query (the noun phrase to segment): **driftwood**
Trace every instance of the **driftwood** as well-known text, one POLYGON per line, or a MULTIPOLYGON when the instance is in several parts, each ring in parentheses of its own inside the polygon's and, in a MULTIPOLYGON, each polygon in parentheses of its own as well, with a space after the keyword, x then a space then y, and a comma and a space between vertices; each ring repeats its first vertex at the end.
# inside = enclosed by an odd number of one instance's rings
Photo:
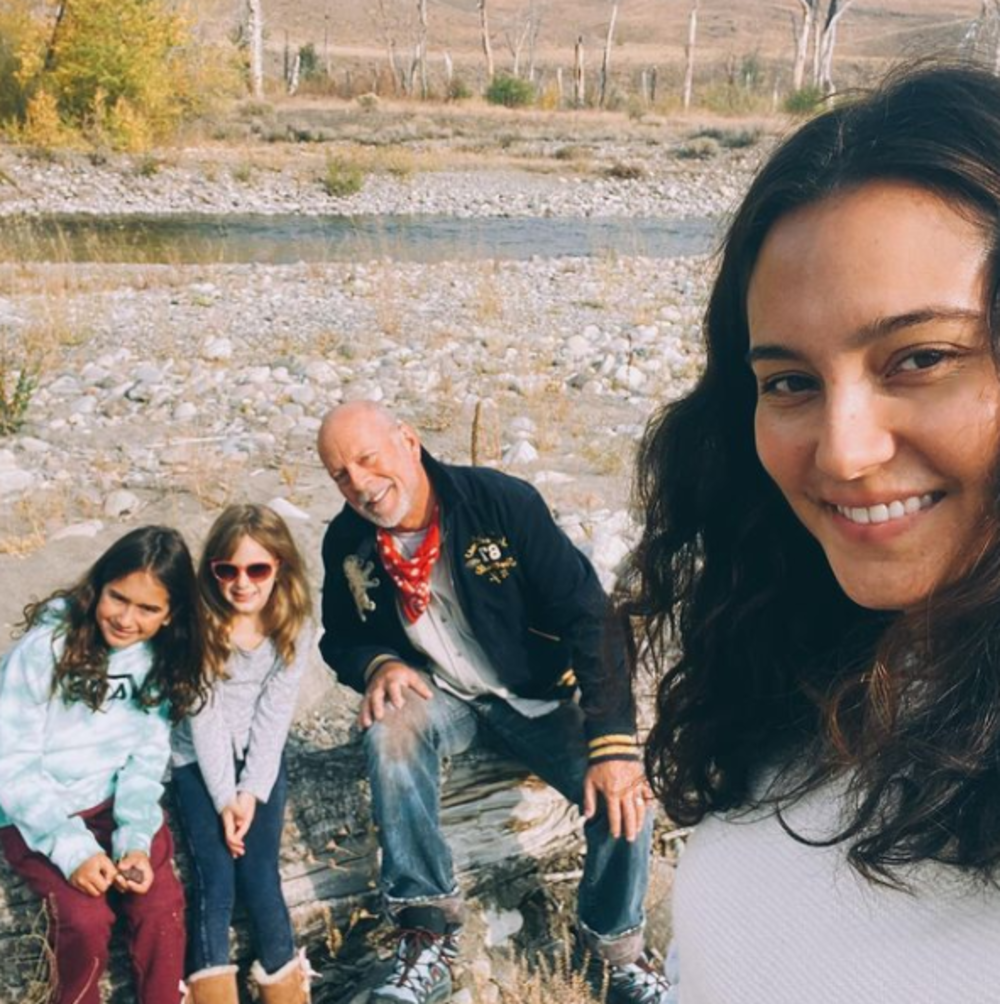
MULTIPOLYGON (((324 750, 297 742, 290 744, 287 752, 291 791, 282 854, 284 890, 299 938, 320 970, 328 958, 328 946, 359 910, 378 912, 376 838, 371 825, 368 790, 360 748, 356 742, 324 750)), ((580 849, 581 837, 577 813, 557 793, 516 765, 483 751, 455 758, 443 788, 442 818, 462 887, 486 903, 501 899, 512 870, 535 873, 538 886, 547 861, 561 860, 580 849)), ((44 919, 37 900, 0 859, 0 951, 5 962, 0 969, 0 1004, 41 1004, 46 998, 31 987, 44 951, 44 919)), ((113 1004, 131 1004, 135 1000, 121 938, 116 938, 106 999, 113 1004)), ((234 959, 244 965, 250 962, 245 927, 238 919, 234 959)), ((188 863, 178 839, 178 863, 184 875, 188 863)))

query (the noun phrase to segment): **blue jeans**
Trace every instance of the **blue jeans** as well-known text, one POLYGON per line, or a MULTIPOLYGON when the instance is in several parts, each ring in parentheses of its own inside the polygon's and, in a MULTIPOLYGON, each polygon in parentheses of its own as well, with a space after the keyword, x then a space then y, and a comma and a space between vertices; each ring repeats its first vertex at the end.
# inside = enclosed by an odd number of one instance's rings
MULTIPOLYGON (((400 710, 387 705, 385 717, 365 732, 364 741, 382 857, 382 886, 391 913, 410 905, 437 905, 451 921, 461 920, 461 905, 450 852, 440 827, 440 767, 442 758, 467 750, 477 739, 486 741, 520 761, 577 806, 581 806, 588 760, 583 713, 575 703, 565 703, 549 714, 534 719, 521 715, 502 699, 490 696, 463 701, 429 683, 434 696, 429 701, 410 694, 400 710)), ((652 823, 651 817, 634 843, 611 837, 603 810, 585 824, 587 855, 578 898, 578 913, 585 941, 595 953, 611 961, 630 962, 642 951, 643 903, 648 882, 652 823)))
POLYGON ((287 776, 283 763, 267 803, 258 803, 251 826, 245 837, 245 855, 234 860, 225 843, 221 818, 210 798, 197 763, 173 769, 172 783, 177 813, 193 866, 194 887, 190 895, 190 919, 188 935, 188 973, 229 963, 229 930, 237 894, 249 915, 253 950, 267 974, 275 972, 292 959, 295 953, 292 928, 282 893, 279 869, 279 852, 287 792, 287 776))

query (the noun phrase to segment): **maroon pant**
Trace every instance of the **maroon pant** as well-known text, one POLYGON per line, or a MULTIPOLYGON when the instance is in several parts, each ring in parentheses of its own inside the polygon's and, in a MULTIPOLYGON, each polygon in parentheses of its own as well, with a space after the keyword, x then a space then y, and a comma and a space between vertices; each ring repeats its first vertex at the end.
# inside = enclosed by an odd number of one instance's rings
MULTIPOLYGON (((54 954, 53 993, 52 1004, 100 1004, 99 982, 107 964, 112 927, 118 910, 126 917, 130 950, 139 1004, 178 1004, 185 948, 184 893, 172 867, 173 841, 165 823, 154 837, 150 857, 155 878, 147 894, 123 894, 111 889, 105 896, 95 898, 73 888, 47 857, 29 849, 15 826, 0 827, 0 845, 9 864, 44 901, 48 912, 50 941, 54 954)), ((109 857, 114 826, 111 801, 79 814, 109 857)))

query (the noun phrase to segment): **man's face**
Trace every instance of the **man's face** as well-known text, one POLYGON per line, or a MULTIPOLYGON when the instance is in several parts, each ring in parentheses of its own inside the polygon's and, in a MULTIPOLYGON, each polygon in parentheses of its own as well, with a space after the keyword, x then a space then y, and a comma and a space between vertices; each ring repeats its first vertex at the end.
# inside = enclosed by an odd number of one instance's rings
POLYGON ((331 477, 350 506, 364 518, 380 527, 388 529, 416 529, 422 525, 426 477, 420 459, 420 444, 416 435, 409 427, 363 412, 349 414, 335 420, 328 429, 322 445, 321 457, 331 477))

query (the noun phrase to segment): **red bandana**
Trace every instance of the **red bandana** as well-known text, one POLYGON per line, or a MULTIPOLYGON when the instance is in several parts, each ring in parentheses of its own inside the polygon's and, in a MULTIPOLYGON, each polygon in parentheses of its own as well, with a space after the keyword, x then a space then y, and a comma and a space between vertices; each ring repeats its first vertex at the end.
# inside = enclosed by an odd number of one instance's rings
POLYGON ((431 597, 430 579, 432 568, 440 556, 440 528, 439 511, 435 508, 426 536, 411 559, 407 559, 397 549, 392 535, 387 529, 377 528, 378 551, 383 565, 401 593, 400 600, 403 612, 409 623, 415 623, 428 607, 431 597))

